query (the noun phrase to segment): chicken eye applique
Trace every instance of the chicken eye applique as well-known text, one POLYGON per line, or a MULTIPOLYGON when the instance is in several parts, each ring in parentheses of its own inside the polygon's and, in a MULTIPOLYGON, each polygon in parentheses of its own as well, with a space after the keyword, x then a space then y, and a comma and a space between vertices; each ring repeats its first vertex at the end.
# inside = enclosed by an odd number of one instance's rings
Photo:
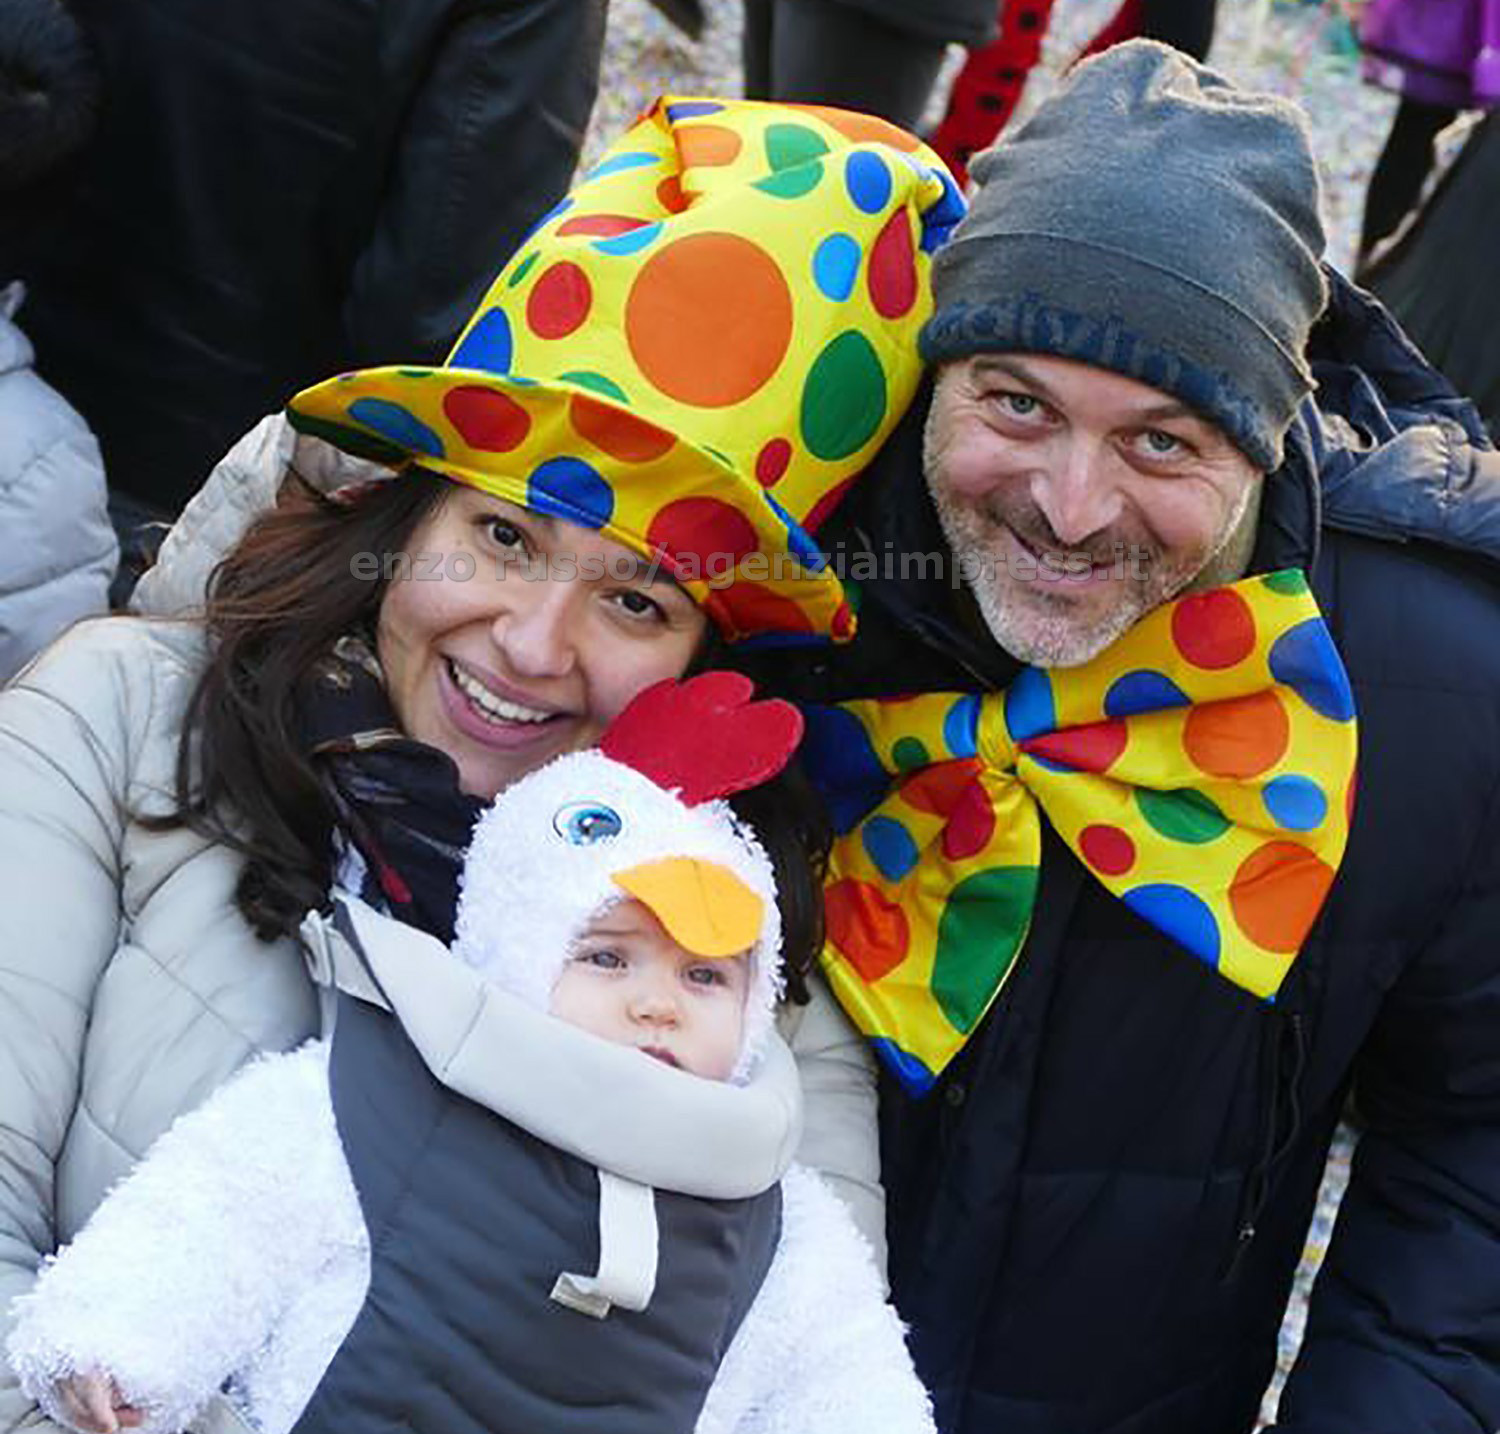
POLYGON ((612 838, 620 834, 623 824, 620 817, 611 807, 595 802, 580 802, 563 807, 555 815, 553 822, 555 831, 572 845, 584 846, 612 838))

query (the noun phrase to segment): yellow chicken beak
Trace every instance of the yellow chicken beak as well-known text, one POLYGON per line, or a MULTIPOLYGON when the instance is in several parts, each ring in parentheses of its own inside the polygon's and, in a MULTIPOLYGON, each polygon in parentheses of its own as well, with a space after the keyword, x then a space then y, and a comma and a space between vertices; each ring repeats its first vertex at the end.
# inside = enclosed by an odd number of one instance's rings
POLYGON ((641 864, 612 875, 615 884, 648 907, 671 937, 681 946, 698 957, 715 958, 735 956, 750 950, 759 938, 763 919, 763 902, 737 875, 721 865, 691 858, 671 858, 641 864))

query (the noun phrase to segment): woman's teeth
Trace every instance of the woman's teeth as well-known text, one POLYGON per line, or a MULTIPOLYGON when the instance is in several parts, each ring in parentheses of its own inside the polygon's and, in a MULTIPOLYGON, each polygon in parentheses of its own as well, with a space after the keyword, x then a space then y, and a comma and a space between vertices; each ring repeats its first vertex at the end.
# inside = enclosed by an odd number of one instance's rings
POLYGON ((449 671, 456 686, 484 715, 497 721, 529 723, 542 723, 556 714, 526 707, 502 699, 450 661, 449 671))

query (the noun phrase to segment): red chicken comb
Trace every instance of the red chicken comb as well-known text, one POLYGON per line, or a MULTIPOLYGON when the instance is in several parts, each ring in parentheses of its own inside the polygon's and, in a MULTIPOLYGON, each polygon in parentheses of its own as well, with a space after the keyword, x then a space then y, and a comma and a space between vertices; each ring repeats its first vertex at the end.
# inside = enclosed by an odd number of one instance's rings
POLYGON ((738 673, 717 670, 680 682, 666 679, 639 693, 609 726, 599 745, 605 755, 642 773, 664 789, 679 791, 684 804, 691 806, 760 785, 785 768, 803 735, 802 716, 792 704, 778 699, 753 700, 753 681, 738 673))

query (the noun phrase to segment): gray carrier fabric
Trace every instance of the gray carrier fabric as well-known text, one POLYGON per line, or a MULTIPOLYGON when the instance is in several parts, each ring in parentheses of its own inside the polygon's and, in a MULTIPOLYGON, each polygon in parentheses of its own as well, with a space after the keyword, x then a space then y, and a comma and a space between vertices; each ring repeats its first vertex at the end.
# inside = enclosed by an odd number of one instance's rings
POLYGON ((591 1318, 549 1298, 559 1272, 594 1272, 599 1262, 599 1185, 596 1167, 557 1150, 437 1082, 393 1015, 340 993, 329 1076, 336 1119, 370 1234, 373 1278, 364 1306, 296 1428, 296 1434, 380 1434, 669 1434, 692 1431, 722 1357, 759 1288, 780 1239, 780 1187, 749 1200, 713 1201, 656 1191, 660 1254, 655 1293, 646 1311, 613 1309, 604 1320, 591 1318))

